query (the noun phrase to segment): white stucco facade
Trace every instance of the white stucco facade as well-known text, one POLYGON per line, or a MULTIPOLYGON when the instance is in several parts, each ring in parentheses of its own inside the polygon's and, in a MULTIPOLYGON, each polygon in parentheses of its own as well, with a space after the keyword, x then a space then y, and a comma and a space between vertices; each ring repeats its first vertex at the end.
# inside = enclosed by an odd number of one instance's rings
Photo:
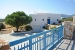
POLYGON ((47 23, 47 19, 50 19, 50 24, 53 24, 55 21, 56 25, 58 23, 57 19, 60 20, 61 20, 61 15, 60 14, 56 14, 44 13, 38 13, 34 14, 30 14, 28 15, 32 17, 32 22, 29 24, 32 26, 33 30, 33 32, 40 32, 44 29, 42 27, 46 25, 47 23))

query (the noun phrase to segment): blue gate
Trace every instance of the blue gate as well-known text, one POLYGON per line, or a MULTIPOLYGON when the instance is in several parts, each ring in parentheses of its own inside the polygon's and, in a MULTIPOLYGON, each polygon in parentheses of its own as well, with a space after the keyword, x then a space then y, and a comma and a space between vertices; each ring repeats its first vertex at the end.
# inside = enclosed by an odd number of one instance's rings
POLYGON ((52 50, 49 48, 52 48, 62 37, 63 39, 63 26, 60 26, 60 27, 50 30, 39 33, 38 33, 34 35, 32 35, 28 37, 20 39, 13 41, 10 42, 10 50, 50 50, 48 49, 52 50))

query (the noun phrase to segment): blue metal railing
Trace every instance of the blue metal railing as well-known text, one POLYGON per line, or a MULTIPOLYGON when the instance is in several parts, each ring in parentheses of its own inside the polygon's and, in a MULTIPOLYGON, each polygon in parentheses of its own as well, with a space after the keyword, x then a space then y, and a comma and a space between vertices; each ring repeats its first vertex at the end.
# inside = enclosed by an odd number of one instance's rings
POLYGON ((24 38, 14 41, 10 42, 10 50, 47 50, 54 46, 63 36, 63 26, 60 26, 60 27, 50 30, 39 33, 38 33, 34 35, 32 35, 28 37, 24 38))

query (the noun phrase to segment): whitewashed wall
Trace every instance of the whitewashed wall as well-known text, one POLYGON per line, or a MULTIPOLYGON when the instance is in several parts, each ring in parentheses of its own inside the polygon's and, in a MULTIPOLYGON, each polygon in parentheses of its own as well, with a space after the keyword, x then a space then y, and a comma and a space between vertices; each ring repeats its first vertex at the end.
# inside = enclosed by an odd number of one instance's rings
POLYGON ((38 13, 34 14, 30 14, 30 16, 31 16, 33 20, 30 24, 32 27, 35 33, 36 32, 40 32, 44 29, 41 28, 47 24, 47 20, 50 16, 50 23, 53 24, 53 22, 58 23, 57 19, 60 20, 61 19, 61 15, 57 14, 44 13, 38 13), (36 18, 36 22, 35 20, 36 18), (44 22, 43 20, 44 18, 44 22), (36 28, 35 29, 35 27, 36 27, 36 28))

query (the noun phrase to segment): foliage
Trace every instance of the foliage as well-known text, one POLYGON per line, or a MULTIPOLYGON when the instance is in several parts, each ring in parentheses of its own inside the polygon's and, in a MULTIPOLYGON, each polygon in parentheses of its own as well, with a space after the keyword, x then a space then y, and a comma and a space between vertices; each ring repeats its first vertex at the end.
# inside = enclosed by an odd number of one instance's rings
POLYGON ((63 18, 62 17, 61 22, 63 22, 68 18, 63 18))
POLYGON ((43 26, 43 29, 47 29, 47 27, 45 26, 43 26))
POLYGON ((0 23, 0 32, 2 28, 3 30, 5 27, 6 26, 2 23, 0 23))
POLYGON ((54 23, 53 21, 53 25, 56 25, 55 21, 54 23))
POLYGON ((60 25, 62 23, 61 20, 58 20, 58 25, 60 25))
POLYGON ((14 13, 7 15, 5 19, 5 23, 10 25, 14 27, 16 27, 17 31, 18 31, 19 26, 21 26, 25 24, 29 24, 32 20, 32 18, 24 13, 25 12, 19 11, 15 12, 12 12, 14 13))
POLYGON ((0 19, 0 22, 4 22, 4 19, 0 19))
POLYGON ((26 25, 25 27, 26 31, 30 31, 33 30, 31 26, 30 25, 26 25))
POLYGON ((24 27, 22 26, 19 27, 21 31, 22 31, 24 27))
POLYGON ((45 25, 44 27, 43 25, 43 29, 46 29, 45 25))
POLYGON ((61 24, 61 20, 58 20, 57 18, 58 24, 59 26, 61 24))
POLYGON ((60 25, 61 21, 61 20, 59 20, 58 22, 60 25))
POLYGON ((73 21, 73 19, 74 18, 70 17, 65 20, 67 21, 73 21))
POLYGON ((73 21, 73 17, 68 17, 70 18, 65 18, 61 19, 62 22, 67 21, 73 21))
POLYGON ((50 28, 52 29, 57 28, 54 26, 52 27, 50 28))

